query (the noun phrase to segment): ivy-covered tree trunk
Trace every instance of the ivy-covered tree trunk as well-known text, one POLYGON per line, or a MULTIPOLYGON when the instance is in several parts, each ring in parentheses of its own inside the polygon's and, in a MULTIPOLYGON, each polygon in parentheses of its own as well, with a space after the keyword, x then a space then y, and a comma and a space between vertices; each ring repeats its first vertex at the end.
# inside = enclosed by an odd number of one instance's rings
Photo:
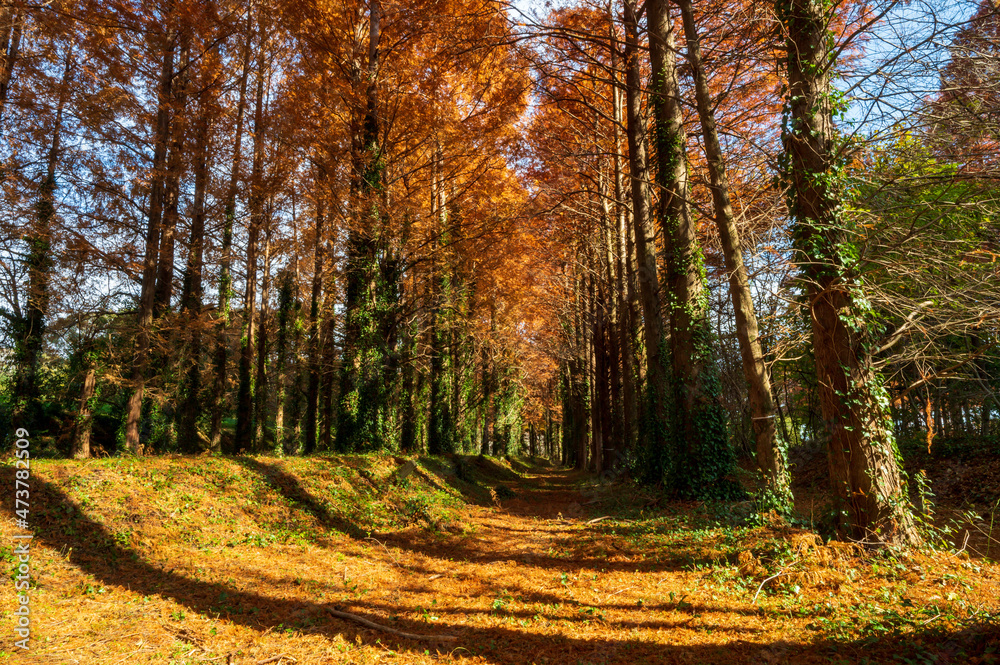
POLYGON ((674 52, 675 33, 665 0, 651 0, 649 4, 649 37, 653 82, 651 98, 656 126, 655 139, 657 161, 656 180, 659 190, 658 221, 664 237, 667 307, 670 325, 672 458, 667 466, 669 484, 673 490, 684 496, 718 496, 732 492, 733 484, 724 480, 734 471, 734 458, 730 449, 724 411, 719 400, 720 387, 714 356, 716 342, 709 319, 704 259, 688 204, 688 180, 685 136, 674 52))
POLYGON ((72 52, 67 55, 59 93, 50 146, 46 159, 46 169, 38 191, 34 217, 28 224, 24 239, 27 244, 26 266, 28 275, 28 285, 24 316, 15 319, 14 334, 15 339, 14 414, 16 426, 30 429, 38 426, 42 411, 38 374, 51 295, 50 286, 53 265, 52 228, 55 218, 56 167, 59 161, 63 116, 75 67, 72 52))
MULTIPOLYGON (((295 452, 292 442, 294 438, 285 432, 285 407, 287 399, 287 384, 288 362, 293 351, 297 347, 294 332, 298 318, 299 303, 295 288, 297 283, 291 270, 285 269, 278 279, 278 303, 275 360, 275 381, 276 385, 274 431, 275 449, 287 453, 295 452)), ((292 399, 296 398, 292 390, 292 399)))
POLYGON ((358 87, 365 79, 366 103, 362 121, 352 129, 352 202, 354 221, 347 239, 347 256, 345 270, 345 313, 343 358, 340 385, 336 449, 342 452, 379 449, 388 442, 388 388, 385 371, 390 362, 392 331, 397 285, 386 283, 386 277, 397 279, 396 270, 385 270, 388 253, 388 226, 383 201, 385 159, 380 141, 378 78, 380 55, 381 6, 377 0, 372 1, 369 8, 368 25, 368 64, 363 78, 357 65, 353 81, 358 87))
POLYGON ((784 135, 789 208, 793 223, 793 240, 802 273, 804 294, 811 323, 820 405, 829 437, 829 464, 833 489, 845 523, 841 524, 846 535, 869 544, 915 544, 919 539, 910 514, 891 423, 887 390, 872 366, 872 355, 879 346, 871 331, 871 306, 867 303, 855 267, 857 254, 851 219, 842 204, 841 170, 844 164, 833 119, 834 95, 830 78, 836 53, 827 30, 831 22, 831 4, 817 0, 778 0, 776 9, 787 35, 788 125, 784 135))
POLYGON ((321 322, 321 297, 325 264, 325 242, 323 238, 325 232, 326 210, 323 196, 317 183, 315 219, 315 230, 312 280, 311 284, 306 366, 308 371, 303 448, 304 454, 311 454, 317 450, 317 435, 320 375, 322 367, 321 322))
POLYGON ((676 0, 681 12, 687 45, 687 56, 695 83, 696 102, 705 148, 716 223, 722 246, 735 317, 735 325, 749 397, 758 465, 770 485, 773 506, 784 512, 792 510, 790 480, 785 452, 777 440, 775 423, 776 411, 770 381, 760 345, 757 318, 753 306, 747 271, 743 261, 741 243, 729 196, 729 184, 714 115, 714 106, 701 56, 699 39, 691 0, 676 0))
POLYGON ((263 271, 261 289, 261 302, 258 316, 256 358, 256 376, 254 384, 254 452, 265 450, 268 436, 269 406, 269 375, 268 368, 270 356, 270 331, 269 327, 270 313, 269 303, 270 297, 270 265, 271 261, 270 222, 268 215, 263 214, 264 248, 262 265, 263 271))

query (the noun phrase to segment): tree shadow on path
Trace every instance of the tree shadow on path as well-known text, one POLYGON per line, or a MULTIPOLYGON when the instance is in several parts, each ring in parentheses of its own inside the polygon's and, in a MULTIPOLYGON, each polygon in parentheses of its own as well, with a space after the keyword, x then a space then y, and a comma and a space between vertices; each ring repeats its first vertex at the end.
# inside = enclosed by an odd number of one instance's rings
MULTIPOLYGON (((329 620, 326 634, 394 646, 398 651, 423 654, 429 644, 399 638, 329 617, 324 609, 333 605, 273 597, 220 583, 189 578, 143 559, 137 551, 119 544, 105 526, 86 516, 75 501, 54 484, 35 476, 31 481, 32 505, 45 509, 35 523, 34 547, 40 544, 55 551, 69 552, 69 562, 104 585, 122 587, 133 594, 166 597, 204 616, 216 616, 263 633, 286 624, 294 613, 303 611, 329 620)), ((445 653, 461 646, 460 654, 480 656, 485 662, 522 665, 529 663, 711 663, 740 665, 760 662, 799 664, 826 663, 837 657, 843 662, 862 662, 860 655, 872 658, 871 662, 888 662, 892 654, 910 654, 913 634, 866 643, 844 644, 821 642, 811 645, 741 641, 722 644, 672 645, 640 639, 609 625, 607 632, 615 636, 601 639, 582 639, 563 634, 543 634, 507 626, 479 627, 461 624, 457 615, 454 622, 443 621, 433 624, 433 631, 458 635, 458 642, 446 646, 445 653), (876 659, 884 653, 886 661, 876 659)), ((940 663, 963 663, 985 651, 988 636, 995 635, 995 625, 978 632, 923 634, 922 655, 935 643, 940 663)), ((418 608, 346 601, 343 608, 407 632, 428 633, 428 625, 404 621, 393 621, 372 611, 414 612, 418 608)), ((14 468, 0 469, 0 485, 14 487, 14 468)), ((8 516, 13 516, 13 492, 5 492, 0 500, 8 516)), ((308 506, 308 495, 300 496, 301 487, 289 485, 284 489, 308 506)), ((322 514, 322 507, 312 506, 322 514)))

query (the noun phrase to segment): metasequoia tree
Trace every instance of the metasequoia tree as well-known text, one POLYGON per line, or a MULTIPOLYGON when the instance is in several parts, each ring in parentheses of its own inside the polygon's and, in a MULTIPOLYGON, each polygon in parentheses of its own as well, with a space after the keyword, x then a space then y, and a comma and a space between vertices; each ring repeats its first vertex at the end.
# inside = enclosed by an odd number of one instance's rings
MULTIPOLYGON (((735 325, 750 399, 752 424, 755 437, 757 462, 762 472, 769 481, 774 495, 773 499, 782 510, 791 510, 790 481, 784 450, 778 442, 775 422, 777 417, 770 379, 765 363, 759 337, 759 328, 752 300, 748 274, 743 258, 743 249, 730 197, 730 186, 715 118, 715 106, 701 54, 700 39, 691 0, 676 0, 680 10, 686 38, 686 53, 694 81, 696 107, 701 127, 716 223, 729 279, 729 289, 735 315, 735 325)), ((682 325, 672 333, 675 339, 684 338, 682 325)))
POLYGON ((783 0, 775 4, 786 38, 789 124, 784 138, 787 157, 785 168, 794 241, 811 328, 822 416, 829 434, 829 462, 832 485, 839 509, 843 511, 845 531, 853 538, 869 543, 911 544, 918 539, 907 504, 894 440, 886 388, 871 364, 878 340, 873 339, 870 308, 855 272, 852 217, 843 204, 842 145, 833 118, 835 102, 831 83, 836 54, 827 31, 836 8, 813 0, 783 0))
POLYGON ((672 397, 671 426, 674 432, 668 448, 670 481, 675 490, 685 495, 699 495, 714 491, 725 493, 727 485, 723 480, 733 469, 724 412, 718 399, 719 385, 715 361, 715 338, 708 318, 704 261, 688 201, 687 147, 674 53, 675 31, 665 0, 654 0, 648 3, 650 56, 652 65, 652 105, 656 124, 655 141, 659 195, 657 218, 663 234, 670 338, 672 397))
POLYGON ((55 87, 55 97, 51 114, 49 135, 44 139, 48 146, 44 156, 44 169, 34 197, 34 214, 30 217, 23 236, 27 249, 25 261, 28 279, 23 316, 14 316, 13 335, 15 339, 14 356, 16 367, 13 384, 15 393, 14 415, 18 422, 28 428, 38 424, 41 409, 38 377, 45 329, 47 324, 52 296, 51 285, 55 265, 53 244, 56 219, 56 170, 60 160, 64 129, 64 116, 69 98, 72 93, 72 82, 77 66, 73 45, 71 41, 60 54, 62 72, 55 87))

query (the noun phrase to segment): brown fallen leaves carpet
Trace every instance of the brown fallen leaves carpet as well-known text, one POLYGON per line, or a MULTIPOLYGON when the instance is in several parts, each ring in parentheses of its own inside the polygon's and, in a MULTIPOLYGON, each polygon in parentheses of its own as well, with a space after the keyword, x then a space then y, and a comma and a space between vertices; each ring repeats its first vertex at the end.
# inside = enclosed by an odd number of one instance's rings
MULTIPOLYGON (((940 553, 871 557, 846 546, 827 546, 806 532, 779 525, 755 529, 726 529, 697 516, 704 506, 672 504, 637 510, 650 502, 623 486, 581 492, 586 477, 549 467, 532 467, 478 504, 456 503, 446 517, 420 520, 420 493, 394 499, 396 507, 416 506, 412 523, 370 531, 353 526, 353 538, 331 527, 341 517, 317 493, 353 492, 334 459, 321 467, 264 458, 242 465, 226 458, 208 462, 211 472, 185 473, 188 458, 155 458, 139 466, 61 462, 38 466, 33 479, 32 629, 30 653, 13 648, 13 579, 3 582, 0 662, 109 664, 158 663, 567 663, 963 663, 999 663, 1000 567, 981 559, 940 553), (329 608, 405 633, 456 638, 447 642, 410 639, 330 614, 329 608), (280 531, 281 520, 300 523, 305 515, 316 523, 313 538, 280 531), (249 472, 258 473, 255 486, 246 485, 249 472), (629 507, 631 520, 615 514, 629 507)), ((2 540, 6 568, 13 571, 11 507, 6 497, 2 540)), ((448 478, 419 470, 415 477, 428 491, 458 492, 444 486, 448 478)), ((402 460, 385 456, 364 478, 386 478, 402 460)), ((12 470, 5 467, 2 483, 12 488, 12 470)))

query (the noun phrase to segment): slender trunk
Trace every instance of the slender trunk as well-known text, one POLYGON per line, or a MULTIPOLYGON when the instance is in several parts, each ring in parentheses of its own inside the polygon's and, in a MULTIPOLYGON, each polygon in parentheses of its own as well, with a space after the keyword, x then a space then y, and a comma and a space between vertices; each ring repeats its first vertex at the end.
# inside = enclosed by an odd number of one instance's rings
POLYGON ((493 388, 488 356, 486 347, 484 343, 481 353, 481 382, 483 394, 483 417, 480 455, 490 455, 490 435, 491 407, 493 399, 492 392, 493 388))
POLYGON ((152 330, 156 277, 160 243, 160 229, 164 200, 164 180, 167 150, 171 128, 169 108, 172 95, 174 53, 176 46, 176 35, 171 31, 166 34, 157 98, 158 106, 155 129, 148 218, 138 311, 138 336, 131 378, 132 391, 126 407, 125 446, 132 453, 141 454, 140 435, 140 424, 152 330))
POLYGON ((191 232, 181 303, 190 334, 190 344, 186 358, 187 365, 183 401, 180 409, 179 428, 179 446, 181 451, 191 453, 199 450, 198 422, 202 413, 201 386, 202 324, 202 301, 203 291, 202 278, 206 209, 206 196, 209 174, 208 161, 209 139, 209 108, 203 103, 198 123, 194 156, 195 188, 192 209, 191 232))
POLYGON ((612 19, 610 26, 612 103, 613 107, 613 161, 614 179, 616 256, 615 271, 615 291, 618 302, 618 343, 621 359, 622 401, 622 428, 620 446, 623 452, 632 448, 638 418, 635 379, 634 337, 632 333, 635 328, 633 315, 636 303, 630 255, 630 234, 628 228, 628 213, 625 201, 621 148, 622 103, 621 96, 621 87, 617 79, 617 66, 618 44, 612 19))
POLYGON ((14 70, 20 55, 20 44, 23 33, 25 18, 23 11, 20 7, 15 7, 13 2, 0 8, 0 48, 0 119, 2 119, 5 109, 14 70))
POLYGON ((639 57, 638 22, 635 0, 625 0, 625 29, 626 111, 632 197, 632 211, 640 297, 642 308, 646 362, 647 405, 644 413, 646 445, 649 454, 653 455, 654 475, 661 470, 654 467, 659 463, 663 454, 667 415, 666 402, 668 389, 666 367, 662 355, 664 338, 660 304, 659 285, 652 220, 646 140, 646 123, 641 101, 642 86, 639 57))
POLYGON ((618 333, 620 316, 618 283, 615 268, 615 238, 616 220, 612 217, 608 194, 607 180, 603 167, 599 175, 601 210, 601 243, 600 254, 602 277, 600 300, 602 304, 602 341, 603 357, 607 379, 602 385, 603 392, 601 405, 604 428, 601 469, 611 469, 615 460, 615 456, 621 452, 623 435, 622 426, 623 413, 622 406, 622 380, 619 363, 622 355, 618 333))
POLYGON ((590 323, 590 342, 588 346, 591 359, 588 363, 588 374, 590 378, 591 455, 588 468, 595 473, 600 473, 602 469, 603 455, 604 427, 601 396, 606 387, 604 380, 603 351, 603 325, 601 309, 598 299, 596 260, 594 248, 591 248, 591 266, 589 282, 588 315, 587 319, 590 323))
POLYGON ((405 345, 407 355, 404 359, 402 383, 402 398, 404 402, 401 427, 400 448, 403 453, 412 453, 416 451, 416 401, 417 397, 414 393, 415 387, 415 352, 416 336, 411 334, 405 345))
POLYGON ((238 188, 244 120, 251 49, 251 40, 248 29, 242 57, 238 102, 236 111, 233 160, 224 208, 224 223, 221 253, 218 312, 219 321, 214 356, 215 379, 212 394, 211 421, 209 438, 212 452, 221 452, 222 418, 228 386, 228 329, 230 321, 230 305, 232 297, 232 281, 231 272, 233 229, 236 210, 236 197, 238 188))
POLYGON ((254 441, 254 450, 261 451, 266 448, 268 417, 268 396, 269 392, 267 367, 269 359, 270 343, 268 326, 270 314, 269 308, 270 290, 270 258, 271 249, 269 220, 266 215, 263 221, 264 227, 264 239, 263 274, 261 290, 261 303, 259 311, 257 342, 257 360, 254 399, 255 426, 254 441))
POLYGON ((910 515, 887 410, 889 402, 881 379, 874 370, 868 351, 871 333, 863 308, 854 297, 861 289, 860 281, 843 261, 851 242, 849 227, 851 222, 843 208, 843 195, 836 176, 840 157, 833 117, 833 90, 830 79, 835 57, 828 33, 833 8, 813 0, 778 0, 775 7, 787 35, 788 99, 790 123, 783 138, 788 159, 785 177, 789 184, 789 212, 793 222, 793 242, 798 254, 810 317, 821 410, 828 433, 831 482, 840 511, 846 511, 848 535, 870 544, 884 543, 911 544, 919 541, 910 515))
POLYGON ((741 243, 730 200, 728 179, 714 116, 714 106, 701 56, 699 40, 691 0, 676 0, 681 11, 687 44, 687 54, 695 82, 697 108, 702 130, 715 212, 715 219, 721 241, 735 315, 735 325, 741 353, 744 374, 748 387, 758 466, 771 485, 782 508, 791 509, 790 480, 785 452, 777 440, 775 422, 776 412, 769 375, 765 365, 759 337, 757 318, 753 306, 747 271, 743 261, 741 243))
POLYGON ((587 335, 585 325, 585 313, 587 306, 585 279, 579 272, 582 257, 578 250, 575 265, 574 285, 576 305, 574 315, 575 319, 574 326, 575 342, 573 364, 570 369, 573 400, 572 404, 575 468, 582 470, 586 468, 587 461, 588 439, 587 414, 586 410, 589 367, 587 348, 587 335))
POLYGON ((266 52, 262 17, 257 17, 260 22, 258 32, 260 41, 256 77, 256 87, 253 134, 253 158, 251 178, 249 234, 247 247, 246 268, 246 284, 243 303, 243 332, 240 345, 239 380, 236 429, 234 447, 234 452, 238 454, 254 449, 255 419, 261 415, 254 413, 255 395, 253 364, 257 332, 256 319, 258 243, 263 223, 264 194, 263 190, 264 128, 263 107, 264 103, 265 59, 266 52))
POLYGON ((321 347, 320 400, 321 409, 319 446, 322 450, 333 451, 336 410, 335 405, 336 376, 335 361, 335 324, 334 303, 336 299, 332 269, 324 274, 322 314, 321 347))
POLYGON ((309 454, 315 452, 317 444, 318 404, 321 366, 320 313, 320 300, 323 281, 324 265, 324 225, 326 214, 324 201, 317 184, 316 218, 313 264, 313 272, 311 288, 308 349, 308 380, 306 402, 304 453, 309 454))
POLYGON ((66 56, 65 66, 59 89, 51 142, 46 159, 46 170, 39 186, 34 218, 23 238, 27 245, 26 265, 28 276, 27 300, 24 315, 15 325, 15 339, 14 414, 16 425, 30 429, 40 425, 42 411, 38 381, 38 374, 50 301, 51 274, 54 263, 52 253, 52 227, 55 216, 56 169, 59 159, 64 109, 68 100, 75 64, 72 52, 66 56))
POLYGON ((287 369, 290 341, 290 329, 294 325, 297 299, 294 290, 293 273, 286 269, 280 275, 278 283, 278 300, 275 363, 275 381, 276 385, 274 431, 274 449, 281 454, 291 452, 287 444, 284 429, 284 416, 286 396, 287 369))

